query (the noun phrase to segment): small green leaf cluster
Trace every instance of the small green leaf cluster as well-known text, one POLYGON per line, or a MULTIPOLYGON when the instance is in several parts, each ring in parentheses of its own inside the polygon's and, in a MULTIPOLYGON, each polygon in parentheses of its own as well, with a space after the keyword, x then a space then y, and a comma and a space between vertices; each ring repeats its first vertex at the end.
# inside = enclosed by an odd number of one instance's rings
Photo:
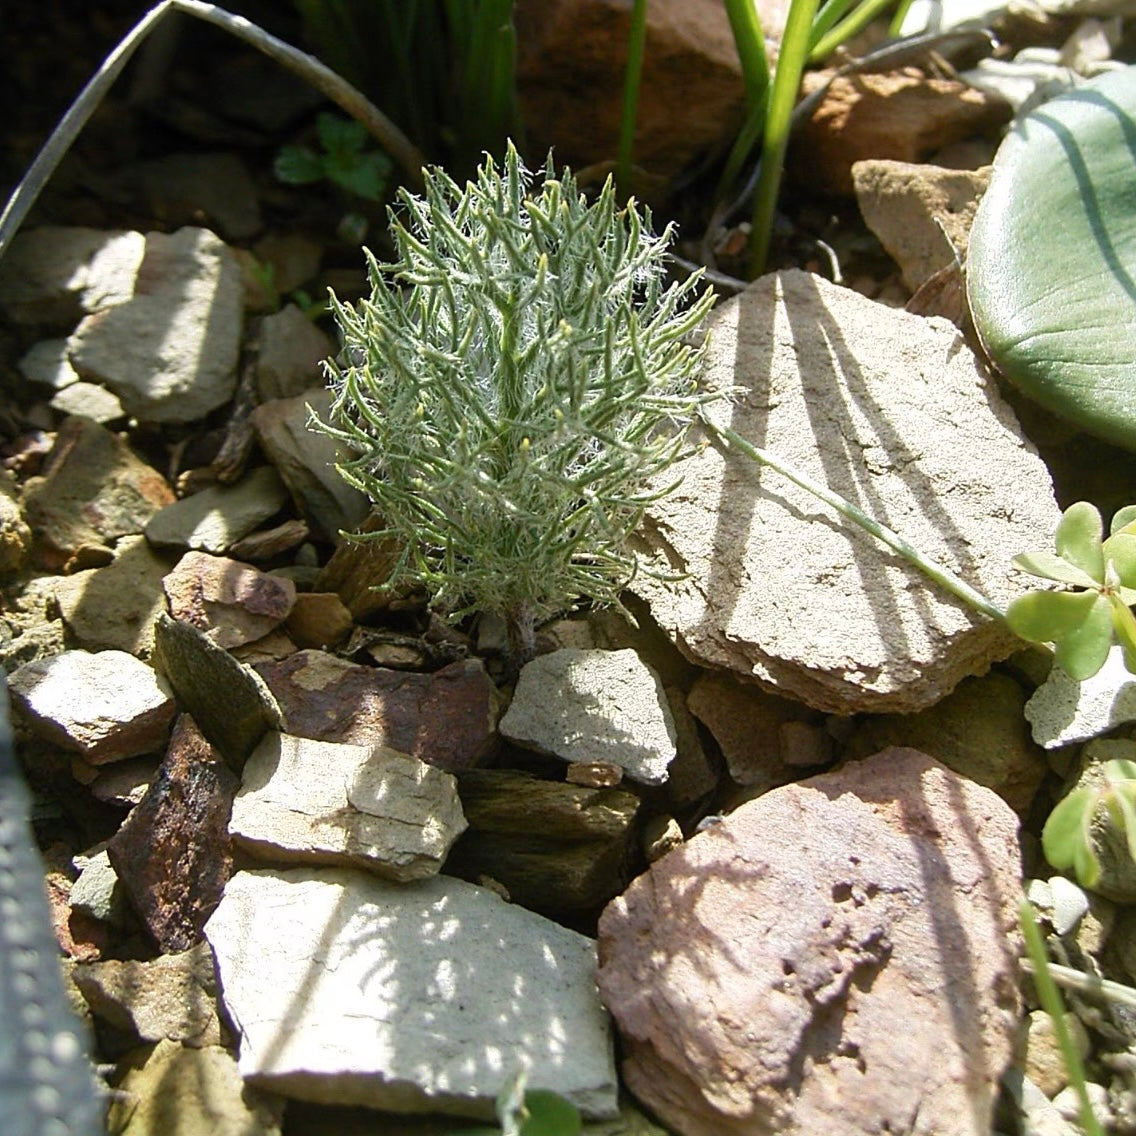
POLYGON ((1046 859, 1057 869, 1072 868, 1082 886, 1091 889, 1100 881, 1101 865, 1094 846, 1093 825, 1102 819, 1125 834, 1129 856, 1136 862, 1136 762, 1128 760, 1110 760, 1102 766, 1102 784, 1074 789, 1053 809, 1043 829, 1042 842, 1046 859))
POLYGON ((274 165, 275 174, 280 180, 290 184, 309 184, 325 179, 364 199, 378 202, 383 197, 392 167, 390 159, 380 150, 364 150, 369 137, 366 129, 361 123, 324 112, 317 115, 317 131, 322 153, 304 145, 291 145, 281 148, 274 165))
POLYGON ((1056 552, 1033 552, 1014 557, 1014 564, 1026 572, 1072 587, 1073 591, 1033 591, 1012 601, 1005 614, 1010 628, 1025 640, 1054 643, 1056 663, 1071 677, 1079 681, 1092 677, 1102 668, 1115 638, 1121 643, 1127 668, 1136 673, 1136 620, 1129 606, 1136 602, 1136 504, 1118 510, 1112 518, 1109 537, 1102 541, 1103 524, 1098 509, 1086 502, 1076 502, 1064 512, 1055 532, 1056 552))
POLYGON ((522 1068, 503 1086, 496 1099, 496 1109, 499 1128, 484 1127, 464 1130, 460 1136, 578 1136, 582 1128, 582 1120, 578 1109, 567 1099, 549 1090, 527 1089, 527 1072, 522 1068))
POLYGON ((368 252, 371 294, 354 305, 331 300, 344 343, 342 362, 327 365, 334 397, 330 422, 323 427, 359 455, 339 468, 346 480, 369 495, 386 527, 374 537, 393 536, 403 552, 390 586, 408 582, 424 587, 450 616, 485 610, 505 617, 514 659, 531 654, 535 623, 585 598, 611 605, 637 568, 625 545, 649 502, 671 490, 650 482, 683 453, 685 433, 703 402, 721 395, 699 391, 696 380, 703 344, 696 333, 714 298, 694 277, 667 286, 663 277, 672 228, 654 237, 649 213, 632 202, 619 209, 610 179, 592 203, 579 192, 569 170, 557 179, 550 159, 537 186, 510 144, 500 170, 489 158, 463 189, 441 170, 427 171, 424 198, 402 192, 403 216, 391 212, 391 233, 400 259, 382 265, 368 252))

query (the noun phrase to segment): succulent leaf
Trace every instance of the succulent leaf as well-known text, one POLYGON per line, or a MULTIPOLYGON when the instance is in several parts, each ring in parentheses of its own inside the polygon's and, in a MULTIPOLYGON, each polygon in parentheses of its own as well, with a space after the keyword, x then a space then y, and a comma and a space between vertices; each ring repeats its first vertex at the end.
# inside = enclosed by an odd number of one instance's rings
POLYGON ((1098 586, 1100 581, 1090 576, 1081 568, 1054 553, 1045 550, 1016 555, 1012 562, 1018 568, 1031 574, 1058 582, 1080 587, 1091 588, 1098 586))
POLYGON ((1079 568, 1094 581, 1103 581, 1104 560, 1101 548, 1103 527, 1099 511, 1090 503, 1082 501, 1073 504, 1065 510, 1056 528, 1055 543, 1058 556, 1079 568))
POLYGON ((1086 787, 1073 790, 1055 806, 1045 823, 1042 834, 1042 845, 1047 861, 1059 870, 1072 868, 1080 884, 1087 888, 1094 888, 1100 879, 1100 863, 1093 846, 1091 835, 1091 825, 1094 814, 1101 799, 1101 791, 1086 787))

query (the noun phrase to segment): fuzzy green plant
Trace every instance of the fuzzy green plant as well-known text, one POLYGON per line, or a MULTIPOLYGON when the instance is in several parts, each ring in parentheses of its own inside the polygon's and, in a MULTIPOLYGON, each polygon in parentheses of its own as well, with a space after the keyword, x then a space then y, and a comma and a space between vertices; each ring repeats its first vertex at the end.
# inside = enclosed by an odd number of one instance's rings
POLYGON ((1055 660, 1071 678, 1082 681, 1095 675, 1104 664, 1115 638, 1122 646, 1127 669, 1136 672, 1136 620, 1129 606, 1136 602, 1136 504, 1117 511, 1112 518, 1109 538, 1102 540, 1103 525, 1099 510, 1083 500, 1065 510, 1055 532, 1056 552, 1040 551, 1015 556, 1014 564, 1025 572, 1065 585, 1067 590, 1035 590, 1013 600, 1005 615, 1012 630, 1027 641, 1055 643, 1055 660))
POLYGON ((385 525, 362 539, 394 537, 402 553, 389 587, 410 582, 429 591, 436 607, 456 618, 471 612, 497 613, 507 622, 511 659, 517 665, 533 653, 536 625, 582 598, 612 606, 637 567, 625 544, 650 501, 667 491, 650 482, 684 451, 686 430, 709 397, 695 383, 702 350, 696 333, 714 298, 694 277, 667 286, 664 265, 672 229, 652 235, 650 211, 618 206, 611 180, 589 204, 566 169, 558 179, 550 159, 537 185, 510 144, 500 168, 489 158, 463 189, 438 168, 427 172, 424 198, 403 192, 403 213, 391 212, 391 234, 400 259, 381 265, 368 252, 371 295, 354 304, 331 301, 345 343, 340 363, 327 366, 334 399, 326 429, 358 455, 339 467, 343 477, 370 497, 385 525))

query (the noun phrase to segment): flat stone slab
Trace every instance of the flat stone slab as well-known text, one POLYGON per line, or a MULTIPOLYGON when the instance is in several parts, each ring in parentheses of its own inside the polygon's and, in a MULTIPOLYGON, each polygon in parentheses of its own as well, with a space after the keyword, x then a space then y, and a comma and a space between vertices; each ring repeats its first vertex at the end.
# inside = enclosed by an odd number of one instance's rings
POLYGON ((1053 667, 1045 681, 1039 686, 1026 705, 1025 712, 1035 742, 1047 749, 1069 745, 1107 733, 1116 727, 1136 720, 1136 676, 1126 668, 1122 647, 1113 645, 1104 665, 1097 674, 1081 682, 1070 677, 1058 666, 1053 667))
POLYGON ((453 843, 467 827, 453 775, 386 747, 314 741, 273 731, 266 734, 247 761, 229 825, 230 836, 254 855, 279 862, 356 866, 394 880, 407 881, 437 874, 453 843))
POLYGON ((520 672, 511 704, 498 726, 503 737, 520 745, 571 762, 605 762, 621 767, 629 777, 647 784, 662 784, 676 752, 676 730, 660 679, 631 648, 613 651, 564 648, 532 659, 520 672))
POLYGON ((591 1118, 616 1115, 617 1089, 609 1022, 594 985, 595 943, 469 883, 441 876, 408 885, 387 882, 353 869, 248 870, 234 875, 205 930, 217 961, 225 1005, 240 1035, 239 1069, 248 1082, 284 1095, 319 1102, 360 1105, 400 1112, 434 1111, 491 1118, 495 1096, 523 1062, 528 1066, 528 1086, 558 1092, 591 1118))
MULTIPOLYGON (((710 417, 846 498, 1003 607, 1015 593, 1010 560, 1023 549, 1048 546, 1060 514, 1047 470, 954 325, 888 308, 802 271, 767 276, 718 308, 711 318, 705 381, 711 386, 740 388, 734 398, 711 406, 710 417)), ((1021 645, 1007 629, 957 600, 902 558, 784 477, 711 443, 665 471, 666 480, 683 479, 676 493, 650 506, 642 530, 645 562, 661 574, 684 577, 670 584, 640 572, 631 586, 686 655, 702 665, 726 668, 825 712, 907 712, 936 703, 965 676, 982 672, 1021 645)))

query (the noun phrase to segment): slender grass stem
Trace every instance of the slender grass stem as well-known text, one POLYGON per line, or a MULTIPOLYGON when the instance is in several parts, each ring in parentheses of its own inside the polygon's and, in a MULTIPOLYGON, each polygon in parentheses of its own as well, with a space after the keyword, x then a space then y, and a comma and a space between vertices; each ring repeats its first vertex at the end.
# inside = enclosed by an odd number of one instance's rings
POLYGON ((818 0, 793 0, 790 7, 773 78, 769 106, 762 143, 761 166, 755 197, 749 246, 749 277, 754 280, 764 269, 768 256, 773 216, 778 195, 794 106, 800 86, 801 77, 808 55, 812 24, 817 10, 818 0))
POLYGON ((625 196, 629 194, 631 167, 646 36, 646 22, 647 0, 634 0, 628 48, 628 57, 625 75, 621 124, 616 171, 616 182, 621 193, 625 196))
POLYGON ((1067 1073, 1079 1100, 1081 1124, 1087 1136, 1105 1136, 1094 1114, 1087 1091, 1084 1067, 1066 1022, 1064 1005, 1049 969, 1049 964, 1041 934, 1029 903, 1024 898, 1019 905, 1019 918, 1028 953, 1033 966, 1032 973, 1036 989, 1042 1006, 1050 1016, 1067 1073))
POLYGON ((848 500, 807 476, 765 450, 755 446, 729 427, 718 425, 703 413, 702 421, 717 437, 755 462, 768 466, 828 505, 905 558, 935 582, 979 612, 1004 623, 1006 618, 1004 611, 946 567, 936 563, 889 528, 869 516, 848 500))

